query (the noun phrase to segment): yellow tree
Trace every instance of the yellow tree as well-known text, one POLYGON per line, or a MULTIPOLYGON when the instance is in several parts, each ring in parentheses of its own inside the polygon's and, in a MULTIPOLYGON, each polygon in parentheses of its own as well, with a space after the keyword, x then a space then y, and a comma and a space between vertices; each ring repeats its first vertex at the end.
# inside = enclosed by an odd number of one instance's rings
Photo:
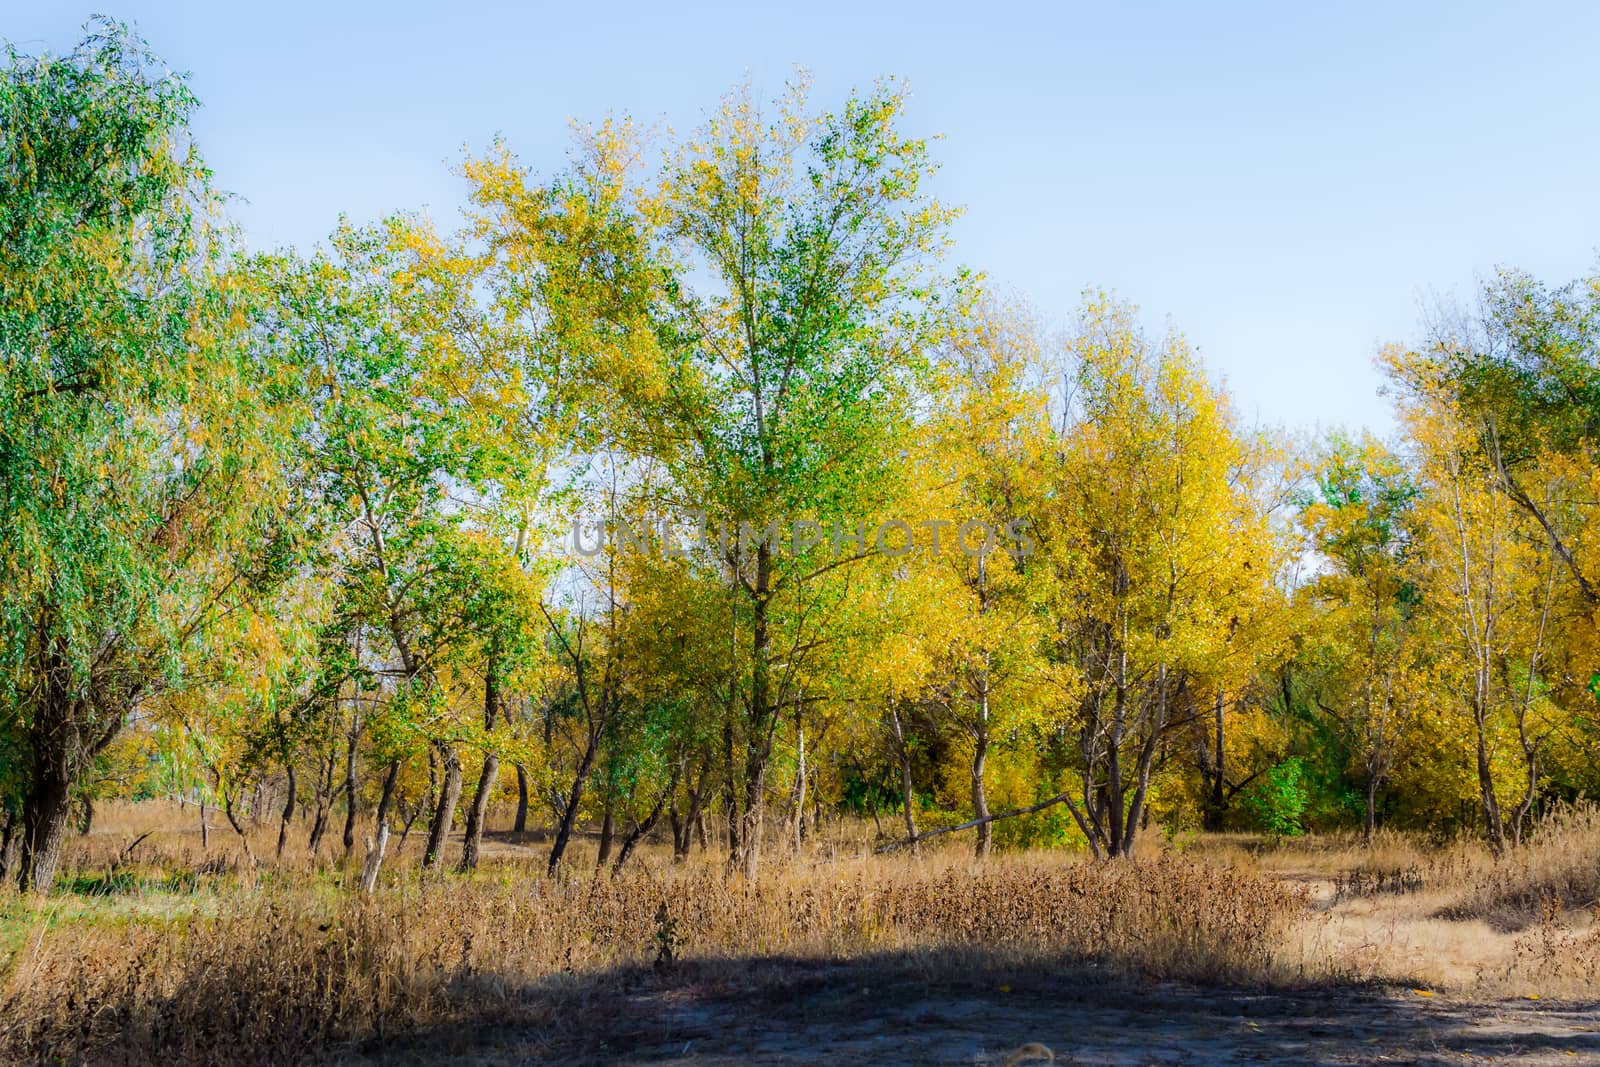
POLYGON ((937 647, 927 695, 964 736, 969 755, 970 794, 978 857, 989 854, 994 833, 985 774, 991 750, 999 738, 1021 738, 1043 687, 1056 678, 1040 655, 1047 569, 1031 558, 1037 541, 1027 528, 1048 421, 1046 398, 1035 377, 1042 366, 1037 327, 1024 309, 985 304, 952 343, 941 365, 941 408, 936 412, 922 465, 936 481, 927 495, 926 569, 932 571, 925 593, 945 616, 943 647, 937 647))
MULTIPOLYGON (((1440 650, 1446 685, 1471 724, 1479 805, 1491 850, 1504 851, 1508 833, 1519 839, 1537 797, 1540 759, 1546 741, 1547 683, 1542 680, 1560 586, 1562 552, 1556 536, 1513 498, 1499 464, 1478 449, 1484 438, 1480 412, 1459 403, 1445 355, 1458 346, 1443 337, 1423 353, 1393 349, 1384 354, 1391 376, 1400 388, 1402 421, 1418 452, 1420 479, 1425 490, 1418 508, 1426 538, 1424 577, 1427 595, 1452 637, 1440 650), (1507 766, 1519 767, 1523 793, 1509 819, 1504 809, 1509 798, 1501 784, 1507 766)), ((1555 488, 1547 484, 1539 497, 1548 504, 1555 488)), ((1529 478, 1516 490, 1526 496, 1529 478)))
POLYGON ((1137 328, 1132 309, 1099 298, 1087 302, 1073 346, 1072 389, 1052 471, 1044 541, 1055 576, 1052 614, 1058 625, 1052 640, 1058 661, 1073 667, 1081 681, 1082 697, 1060 709, 1081 780, 1081 794, 1070 808, 1097 856, 1128 855, 1144 815, 1152 779, 1170 733, 1202 713, 1217 690, 1216 668, 1230 659, 1230 641, 1263 600, 1272 596, 1273 536, 1262 499, 1238 478, 1250 465, 1250 444, 1237 432, 1224 395, 1210 385, 1185 343, 1174 335, 1155 345, 1137 328))
MULTIPOLYGON (((1600 633, 1600 557, 1593 532, 1600 481, 1595 445, 1600 419, 1600 279, 1592 277, 1551 288, 1520 272, 1501 271, 1484 286, 1477 308, 1434 327, 1422 351, 1395 362, 1394 370, 1411 405, 1426 396, 1425 406, 1454 417, 1460 459, 1474 480, 1485 478, 1529 527, 1518 538, 1555 558, 1548 594, 1528 593, 1535 604, 1550 600, 1549 645, 1537 633, 1538 655, 1524 654, 1515 673, 1526 671, 1517 708, 1534 706, 1530 693, 1540 691, 1564 708, 1558 730, 1542 732, 1559 744, 1544 754, 1538 737, 1523 741, 1525 789, 1519 812, 1528 807, 1538 762, 1559 774, 1546 785, 1553 795, 1571 797, 1593 789, 1597 743, 1593 699, 1600 686, 1595 664, 1600 633), (1587 749, 1588 758, 1575 757, 1563 749, 1587 749)), ((1515 834, 1523 819, 1513 818, 1515 834)))

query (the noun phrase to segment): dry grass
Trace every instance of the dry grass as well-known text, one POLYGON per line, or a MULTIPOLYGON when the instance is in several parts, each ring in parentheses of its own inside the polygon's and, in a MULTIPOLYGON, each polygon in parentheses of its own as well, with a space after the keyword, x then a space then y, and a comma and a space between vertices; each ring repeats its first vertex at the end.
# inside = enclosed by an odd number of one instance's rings
POLYGON ((1329 835, 1266 847, 1248 842, 1216 842, 1208 850, 1226 855, 1228 848, 1248 848, 1264 872, 1305 885, 1320 910, 1294 932, 1283 965, 1332 980, 1370 982, 1477 996, 1592 998, 1600 984, 1600 925, 1595 922, 1596 898, 1600 893, 1600 810, 1577 807, 1552 814, 1527 844, 1496 860, 1481 842, 1467 837, 1440 843, 1400 834, 1381 834, 1369 849, 1354 835, 1329 835))
POLYGON ((14 947, 3 974, 0 1058, 78 1062, 289 1062, 327 1045, 465 1021, 574 1025, 582 1010, 556 1004, 614 976, 717 961, 919 959, 946 968, 952 958, 1078 969, 1100 975, 1238 982, 1268 978, 1284 933, 1307 906, 1303 891, 1245 869, 1166 856, 1098 867, 1063 854, 1016 854, 976 866, 962 849, 918 858, 843 855, 775 864, 757 884, 729 878, 711 861, 674 867, 653 853, 621 875, 577 874, 551 880, 540 875, 542 853, 502 849, 472 877, 415 875, 412 862, 396 862, 370 900, 349 892, 338 866, 297 855, 287 870, 259 870, 218 835, 202 857, 195 836, 171 825, 123 858, 128 833, 146 828, 120 817, 114 832, 77 841, 71 857, 78 894, 58 895, 41 906, 13 900, 14 947))
POLYGON ((1526 847, 1515 850, 1499 861, 1480 867, 1467 882, 1468 888, 1448 911, 1451 917, 1481 919, 1500 930, 1521 931, 1541 921, 1550 910, 1578 909, 1586 912, 1600 906, 1600 808, 1584 807, 1558 810, 1545 820, 1526 847))
MULTIPOLYGON (((1385 834, 1371 847, 1339 834, 1276 843, 1223 834, 1170 849, 1147 843, 1137 862, 1096 865, 1064 853, 1009 853, 977 866, 961 841, 919 857, 869 855, 858 827, 836 827, 804 856, 771 865, 758 884, 728 878, 713 857, 675 866, 653 845, 622 875, 593 875, 593 843, 576 845, 567 877, 545 878, 541 844, 497 838, 475 876, 416 873, 417 838, 388 864, 379 893, 367 900, 352 892, 360 862, 342 864, 336 834, 316 857, 295 840, 281 862, 256 863, 224 823, 202 850, 196 810, 147 805, 106 810, 95 833, 71 843, 63 892, 42 902, 0 897, 0 1060, 111 1063, 291 1062, 373 1038, 448 1026, 582 1027, 604 1009, 606 988, 630 981, 701 981, 721 967, 733 982, 756 960, 922 968, 931 980, 954 979, 961 968, 1034 968, 1106 979, 1179 979, 1206 984, 1379 982, 1471 995, 1592 996, 1600 975, 1600 924, 1591 915, 1600 864, 1600 814, 1576 810, 1552 819, 1529 846, 1497 863, 1474 841, 1434 843, 1385 834)), ((249 853, 270 857, 276 828, 253 830, 249 853)))

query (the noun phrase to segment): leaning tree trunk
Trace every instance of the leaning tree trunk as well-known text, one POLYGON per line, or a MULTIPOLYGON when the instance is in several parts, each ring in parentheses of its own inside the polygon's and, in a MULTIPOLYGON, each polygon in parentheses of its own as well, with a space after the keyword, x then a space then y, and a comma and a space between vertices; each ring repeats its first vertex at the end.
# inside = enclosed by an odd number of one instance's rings
POLYGON ((479 861, 482 837, 486 822, 488 803, 493 791, 498 772, 499 757, 492 751, 485 754, 478 784, 468 811, 460 870, 464 871, 474 871, 479 861))
POLYGON ((579 803, 595 760, 600 738, 597 732, 592 731, 582 757, 573 777, 572 787, 562 810, 547 866, 547 871, 551 876, 556 873, 570 840, 579 810, 579 803))
POLYGON ((668 796, 674 794, 676 790, 675 780, 658 799, 653 809, 642 822, 637 823, 625 837, 613 866, 613 873, 620 872, 640 841, 644 839, 654 828, 663 812, 668 796))
POLYGON ((375 825, 381 826, 387 822, 388 816, 395 799, 401 766, 401 761, 395 760, 389 764, 386 774, 375 816, 375 825))
POLYGON ((297 785, 295 767, 291 764, 286 766, 287 783, 285 804, 282 813, 276 849, 276 857, 281 860, 287 837, 288 828, 293 818, 295 809, 297 785))
POLYGON ((435 868, 441 863, 445 842, 453 821, 462 786, 462 770, 459 756, 453 746, 440 742, 437 746, 443 767, 443 780, 423 856, 422 865, 424 870, 435 868))

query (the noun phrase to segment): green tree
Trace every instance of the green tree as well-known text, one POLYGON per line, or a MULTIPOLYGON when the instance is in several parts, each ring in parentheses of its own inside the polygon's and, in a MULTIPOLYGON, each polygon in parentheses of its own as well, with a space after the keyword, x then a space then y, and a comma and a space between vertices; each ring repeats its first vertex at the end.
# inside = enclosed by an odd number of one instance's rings
POLYGON ((0 708, 25 765, 20 884, 43 891, 52 883, 74 788, 86 768, 146 701, 196 681, 195 665, 206 658, 215 623, 282 577, 289 559, 284 454, 294 422, 294 368, 265 360, 246 329, 250 287, 231 270, 228 232, 218 224, 210 177, 186 131, 196 102, 183 79, 167 70, 123 25, 98 20, 71 54, 30 56, 9 48, 0 83, 0 420, 0 522, 7 532, 0 550, 0 708))
POLYGON ((1420 705, 1428 698, 1431 679, 1427 654, 1432 639, 1419 585, 1415 504, 1421 489, 1399 459, 1373 439, 1351 440, 1336 436, 1315 473, 1315 488, 1300 517, 1326 567, 1308 589, 1318 604, 1311 635, 1316 657, 1327 665, 1320 675, 1326 688, 1318 703, 1355 763, 1365 800, 1364 834, 1369 844, 1376 829, 1379 800, 1420 705))

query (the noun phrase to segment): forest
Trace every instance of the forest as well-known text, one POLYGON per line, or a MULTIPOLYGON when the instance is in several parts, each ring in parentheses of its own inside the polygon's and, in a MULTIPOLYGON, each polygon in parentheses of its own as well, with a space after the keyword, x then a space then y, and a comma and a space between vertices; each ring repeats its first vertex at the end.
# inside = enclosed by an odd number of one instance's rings
MULTIPOLYGON (((1512 863, 1600 789, 1600 543, 1600 277, 1548 281, 1505 268, 1380 352, 1394 432, 1292 432, 1245 422, 1180 331, 1157 331, 1124 296, 1092 290, 1041 306, 992 286, 949 236, 960 210, 928 192, 946 144, 906 129, 904 87, 890 79, 823 104, 800 74, 774 99, 737 86, 685 136, 615 118, 572 128, 565 169, 539 175, 500 141, 461 156, 462 215, 339 219, 316 249, 250 250, 189 128, 198 100, 129 28, 100 20, 70 53, 8 51, 0 87, 0 870, 7 900, 78 892, 94 841, 109 883, 151 847, 115 821, 159 805, 207 872, 265 886, 301 869, 360 902, 434 885, 626 885, 678 869, 705 894, 763 894, 807 858, 849 850, 863 862, 955 864, 1005 880, 1059 852, 1096 884, 1203 877, 1165 867, 1213 842, 1341 839, 1357 858, 1405 839, 1512 863)), ((674 960, 680 922, 650 900, 640 921, 657 962, 674 960)))

